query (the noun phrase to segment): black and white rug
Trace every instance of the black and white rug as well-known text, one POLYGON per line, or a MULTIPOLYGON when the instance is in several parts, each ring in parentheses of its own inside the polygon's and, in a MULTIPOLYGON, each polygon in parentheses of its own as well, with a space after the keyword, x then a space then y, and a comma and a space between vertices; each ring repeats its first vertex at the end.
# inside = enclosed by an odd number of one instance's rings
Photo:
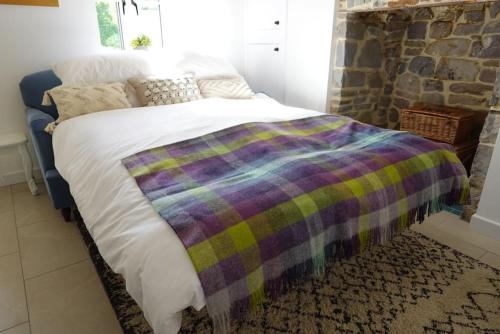
MULTIPOLYGON (((412 231, 407 231, 387 244, 375 247, 366 253, 338 262, 329 267, 324 277, 310 280, 294 287, 276 301, 265 302, 263 310, 251 315, 244 321, 233 325, 233 333, 459 333, 477 333, 500 334, 500 271, 484 264, 412 231)), ((80 218, 78 225, 103 284, 125 334, 142 334, 154 333, 144 318, 141 310, 126 291, 123 279, 109 268, 100 255, 97 248, 80 218)), ((212 327, 207 312, 184 311, 181 333, 212 333, 212 327)))

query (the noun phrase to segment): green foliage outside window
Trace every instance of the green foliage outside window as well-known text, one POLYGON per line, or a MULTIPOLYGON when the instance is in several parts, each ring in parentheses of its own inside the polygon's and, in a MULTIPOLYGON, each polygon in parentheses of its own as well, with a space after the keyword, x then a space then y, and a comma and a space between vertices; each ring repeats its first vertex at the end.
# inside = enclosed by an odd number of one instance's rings
POLYGON ((97 1, 96 4, 97 15, 100 33, 101 46, 102 45, 106 47, 117 48, 121 48, 121 41, 118 24, 117 24, 116 19, 112 14, 113 12, 111 8, 109 2, 101 1, 97 1))

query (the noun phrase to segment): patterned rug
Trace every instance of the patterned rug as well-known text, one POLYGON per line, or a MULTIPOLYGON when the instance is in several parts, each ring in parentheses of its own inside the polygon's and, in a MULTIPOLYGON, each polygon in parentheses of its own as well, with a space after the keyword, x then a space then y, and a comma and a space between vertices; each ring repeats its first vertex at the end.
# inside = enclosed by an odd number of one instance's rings
MULTIPOLYGON (((500 333, 500 271, 484 264, 412 231, 408 231, 384 245, 375 247, 361 255, 337 262, 329 268, 323 277, 298 284, 276 301, 266 302, 262 310, 249 316, 245 321, 234 324, 234 333, 447 333, 500 333)), ((125 334, 146 334, 154 333, 144 318, 141 310, 126 291, 123 279, 109 268, 101 257, 92 239, 79 218, 78 224, 97 270, 125 334)), ((212 333, 212 328, 206 311, 186 310, 183 315, 183 325, 180 333, 212 333)))

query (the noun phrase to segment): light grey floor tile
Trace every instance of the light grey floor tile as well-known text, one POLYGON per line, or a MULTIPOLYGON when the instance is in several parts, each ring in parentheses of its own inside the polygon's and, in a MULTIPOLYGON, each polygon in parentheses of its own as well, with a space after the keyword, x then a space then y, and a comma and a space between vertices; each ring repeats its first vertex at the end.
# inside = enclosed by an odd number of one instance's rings
POLYGON ((457 216, 448 212, 443 212, 436 215, 429 217, 426 223, 431 225, 446 233, 459 239, 479 247, 495 254, 500 255, 500 242, 481 234, 472 228, 472 226, 467 222, 462 220, 457 216))
POLYGON ((107 334, 122 333, 120 327, 113 310, 90 260, 25 281, 26 286, 30 316, 32 334, 51 334, 60 333, 83 334, 107 334))
POLYGON ((25 278, 26 279, 76 263, 85 259, 89 258, 88 252, 86 247, 77 228, 74 223, 58 222, 42 222, 18 228, 21 259, 25 278))
POLYGON ((29 323, 25 323, 12 328, 5 331, 0 332, 0 334, 30 334, 30 330, 29 323))
POLYGON ((16 219, 16 223, 18 227, 25 226, 42 221, 53 222, 51 221, 63 222, 64 220, 58 210, 54 209, 47 194, 43 194, 38 196, 34 196, 29 192, 21 192, 13 194, 14 203, 16 219))
POLYGON ((14 210, 10 187, 6 186, 8 187, 0 187, 0 213, 3 212, 8 211, 12 211, 14 210))
POLYGON ((28 321, 28 316, 24 284, 21 265, 19 258, 19 253, 12 254, 0 257, 0 330, 10 329, 10 328, 28 321))
POLYGON ((429 224, 424 222, 423 224, 417 224, 412 226, 412 230, 419 232, 428 237, 437 241, 473 258, 478 259, 486 253, 485 250, 472 244, 468 243, 449 234, 429 224))
POLYGON ((496 254, 489 252, 488 252, 480 258, 480 261, 485 263, 489 265, 498 269, 500 269, 500 256, 496 254))
POLYGON ((4 212, 0 212, 0 256, 10 254, 18 251, 18 246, 17 231, 15 222, 14 211, 6 211, 4 212))

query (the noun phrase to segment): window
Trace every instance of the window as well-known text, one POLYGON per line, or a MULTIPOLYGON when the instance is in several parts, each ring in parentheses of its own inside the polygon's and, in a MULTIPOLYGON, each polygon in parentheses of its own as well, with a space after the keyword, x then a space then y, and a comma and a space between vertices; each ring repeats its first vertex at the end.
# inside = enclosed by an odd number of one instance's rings
POLYGON ((99 27, 101 45, 106 47, 122 49, 123 48, 121 35, 120 28, 118 23, 117 4, 115 3, 104 1, 96 1, 96 8, 99 27))
POLYGON ((154 48, 163 48, 163 42, 160 5, 158 0, 123 0, 119 1, 107 0, 98 0, 96 3, 96 8, 100 34, 101 45, 111 48, 120 49, 144 48, 140 45, 132 45, 133 40, 146 36, 150 43, 149 47, 154 48))

